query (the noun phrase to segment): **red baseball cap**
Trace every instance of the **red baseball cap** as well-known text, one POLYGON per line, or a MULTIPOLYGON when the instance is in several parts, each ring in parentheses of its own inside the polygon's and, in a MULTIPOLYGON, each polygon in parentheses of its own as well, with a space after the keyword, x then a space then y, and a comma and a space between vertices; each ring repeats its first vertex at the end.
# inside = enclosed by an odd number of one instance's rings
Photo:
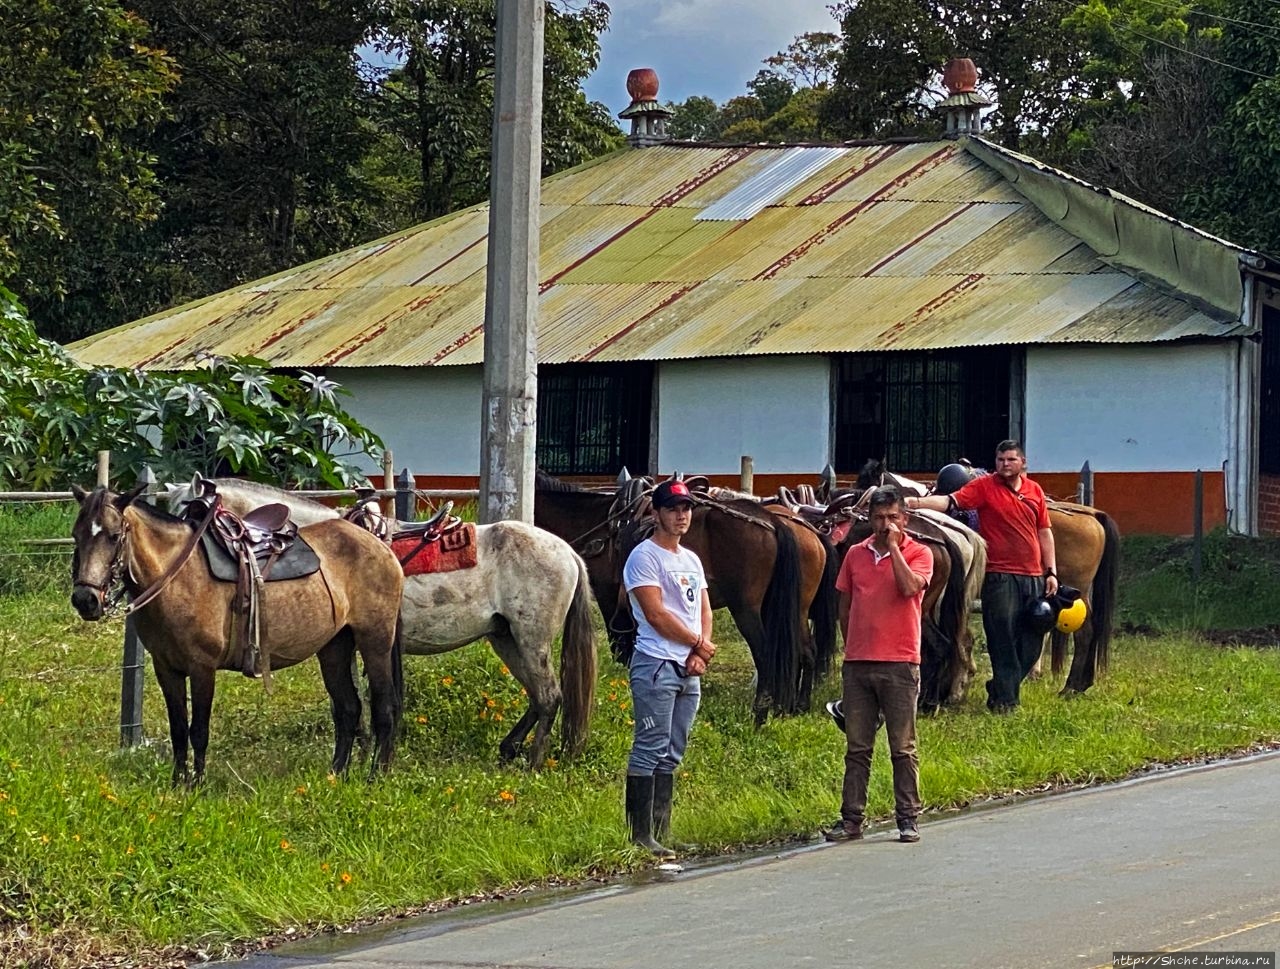
POLYGON ((652 504, 658 508, 671 508, 683 503, 693 505, 693 498, 686 483, 678 480, 666 480, 657 485, 652 494, 652 504))

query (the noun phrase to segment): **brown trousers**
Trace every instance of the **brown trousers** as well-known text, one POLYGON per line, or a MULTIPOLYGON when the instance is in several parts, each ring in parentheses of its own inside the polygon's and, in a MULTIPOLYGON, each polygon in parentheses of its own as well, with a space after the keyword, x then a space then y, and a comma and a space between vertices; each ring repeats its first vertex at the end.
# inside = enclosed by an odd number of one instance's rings
POLYGON ((899 823, 916 819, 921 811, 919 792, 919 769, 916 748, 916 710, 920 684, 920 665, 902 662, 846 661, 842 666, 843 706, 846 723, 846 749, 841 812, 842 820, 861 825, 864 819, 872 758, 879 715, 884 716, 893 773, 896 818, 899 823))

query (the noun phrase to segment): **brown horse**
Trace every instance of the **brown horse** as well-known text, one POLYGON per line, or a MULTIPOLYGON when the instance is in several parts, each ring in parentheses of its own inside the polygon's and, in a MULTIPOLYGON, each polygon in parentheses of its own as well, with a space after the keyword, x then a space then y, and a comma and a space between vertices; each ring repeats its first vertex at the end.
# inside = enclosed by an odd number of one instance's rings
MULTIPOLYGON (((1057 555, 1057 572, 1062 583, 1080 590, 1089 606, 1084 625, 1076 632, 1071 668, 1061 692, 1065 696, 1083 692, 1094 683, 1098 672, 1106 669, 1115 616, 1119 567, 1120 535, 1115 521, 1102 510, 1069 502, 1049 501, 1049 511, 1057 555)), ((1051 634, 1051 669, 1056 676, 1065 664, 1068 636, 1056 631, 1051 634)))
MULTIPOLYGON (((728 607, 751 652, 758 676, 753 709, 757 724, 770 712, 793 713, 801 709, 803 665, 808 661, 816 676, 829 667, 835 644, 833 600, 815 611, 828 617, 811 637, 803 619, 812 602, 802 601, 801 588, 814 587, 818 596, 833 594, 828 583, 803 576, 822 576, 828 567, 827 554, 821 543, 806 542, 803 562, 794 527, 779 522, 755 502, 742 500, 715 502, 703 499, 695 507, 692 523, 682 543, 699 555, 707 575, 712 608, 728 607)), ((567 540, 586 561, 593 592, 609 627, 616 653, 618 640, 612 621, 626 602, 621 590, 621 574, 636 506, 611 492, 588 491, 539 472, 535 497, 535 524, 567 540)))
MULTIPOLYGON (((72 488, 81 507, 71 533, 75 542, 72 603, 84 620, 100 620, 118 581, 132 598, 145 603, 134 613, 138 633, 151 658, 167 709, 173 754, 173 784, 203 779, 216 670, 242 668, 242 647, 233 649, 231 613, 236 584, 214 580, 205 557, 197 550, 193 525, 135 500, 141 489, 120 496, 100 486, 92 492, 72 488), (188 775, 188 742, 193 752, 193 775, 188 775), (192 687, 188 717, 187 679, 192 687)), ((335 731, 332 771, 346 771, 360 718, 360 698, 350 675, 354 652, 360 652, 368 678, 375 745, 374 769, 386 769, 391 763, 403 699, 399 614, 403 577, 393 553, 373 536, 348 522, 336 521, 302 527, 298 533, 318 556, 321 570, 304 578, 266 583, 261 590, 262 648, 272 668, 284 668, 316 655, 330 699, 335 731)))

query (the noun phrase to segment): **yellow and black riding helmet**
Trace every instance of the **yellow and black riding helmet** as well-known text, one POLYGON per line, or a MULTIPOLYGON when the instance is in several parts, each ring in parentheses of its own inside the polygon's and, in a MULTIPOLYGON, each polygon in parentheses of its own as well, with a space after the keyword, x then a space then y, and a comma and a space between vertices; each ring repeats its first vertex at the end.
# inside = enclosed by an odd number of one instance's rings
POLYGON ((1071 634, 1080 629, 1088 614, 1087 604, 1079 590, 1069 586, 1060 586, 1052 600, 1056 607, 1055 627, 1060 633, 1071 634))

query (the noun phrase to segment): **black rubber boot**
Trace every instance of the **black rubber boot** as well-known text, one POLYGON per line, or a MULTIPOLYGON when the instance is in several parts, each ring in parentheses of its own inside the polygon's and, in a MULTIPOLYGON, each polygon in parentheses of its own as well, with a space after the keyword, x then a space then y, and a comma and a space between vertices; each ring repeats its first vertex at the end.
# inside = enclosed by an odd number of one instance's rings
POLYGON ((674 774, 658 772, 654 776, 653 833, 654 838, 679 854, 697 851, 696 845, 672 842, 670 836, 674 783, 674 774))
POLYGON ((656 840, 663 842, 669 840, 672 808, 674 781, 674 775, 670 773, 659 773, 654 774, 653 829, 653 835, 656 840))
POLYGON ((653 834, 655 780, 653 776, 628 775, 626 779, 626 815, 632 843, 641 846, 661 858, 673 858, 676 854, 655 840, 653 834))

